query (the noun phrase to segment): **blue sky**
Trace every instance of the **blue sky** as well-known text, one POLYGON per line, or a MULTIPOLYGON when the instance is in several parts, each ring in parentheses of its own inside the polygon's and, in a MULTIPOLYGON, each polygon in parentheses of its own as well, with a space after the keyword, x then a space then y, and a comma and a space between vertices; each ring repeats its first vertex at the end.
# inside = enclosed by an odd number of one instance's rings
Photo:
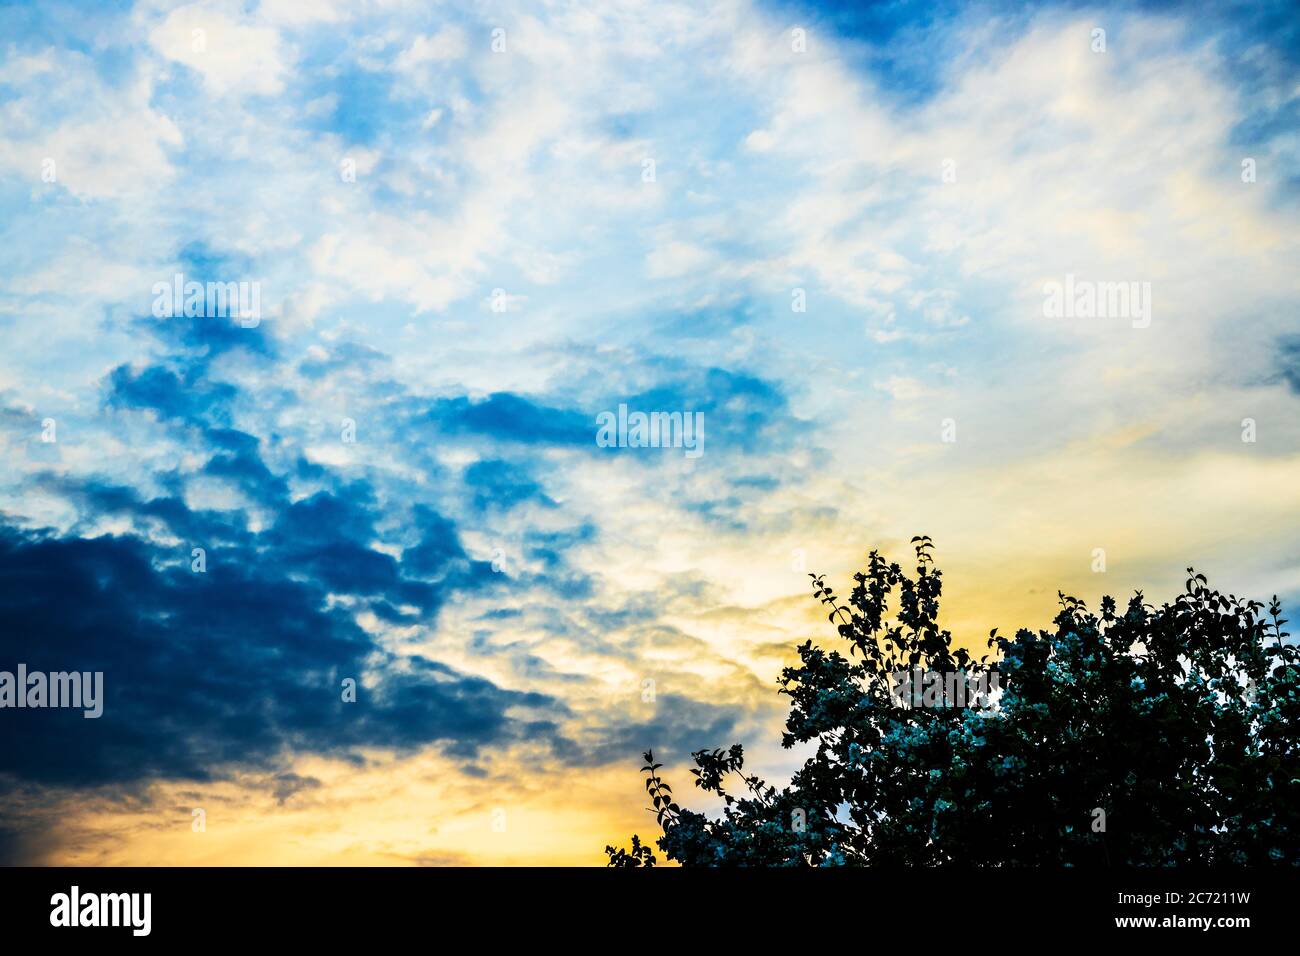
POLYGON ((1057 593, 1171 596, 1190 563, 1232 592, 1300 598, 1300 333, 1297 329, 1297 37, 1287 5, 890 4, 886 5, 263 3, 0 6, 0 665, 105 671, 106 714, 7 712, 0 724, 0 857, 71 862, 599 862, 599 849, 642 822, 635 760, 649 746, 675 767, 694 749, 744 742, 763 776, 779 777, 793 759, 775 745, 783 705, 773 682, 796 643, 826 634, 805 572, 846 580, 872 547, 901 556, 911 534, 931 534, 950 582, 949 625, 968 638, 1051 620, 1057 593), (704 449, 599 447, 596 416, 618 409, 703 413, 704 449), (1066 280, 1150 284, 1150 320, 1044 317, 1044 286, 1066 280), (192 281, 259 284, 259 318, 156 316, 155 285, 192 281), (360 683, 357 703, 340 700, 345 678, 360 683))

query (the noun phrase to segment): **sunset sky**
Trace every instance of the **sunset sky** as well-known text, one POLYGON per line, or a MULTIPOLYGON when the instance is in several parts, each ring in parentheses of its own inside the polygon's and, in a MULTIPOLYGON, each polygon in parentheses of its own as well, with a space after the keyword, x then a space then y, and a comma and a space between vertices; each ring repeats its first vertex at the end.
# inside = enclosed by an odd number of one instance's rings
POLYGON ((637 769, 653 747, 681 803, 703 808, 686 771, 691 750, 742 743, 757 773, 780 783, 800 759, 778 745, 786 704, 775 681, 803 639, 837 642, 806 577, 820 571, 843 593, 872 548, 905 561, 913 534, 929 534, 946 580, 946 623, 966 645, 1052 620, 1058 593, 1172 598, 1192 564, 1224 592, 1300 605, 1300 38, 1292 5, 891 4, 873 9, 764 2, 136 2, 0 6, 0 670, 103 671, 105 712, 0 709, 0 862, 102 864, 602 864, 605 844, 656 835, 637 769), (701 450, 598 445, 598 415, 636 411, 703 414, 701 450), (258 316, 159 314, 157 298, 179 276, 198 283, 257 283, 258 316), (1148 287, 1150 314, 1045 316, 1046 288, 1068 282, 1148 287))

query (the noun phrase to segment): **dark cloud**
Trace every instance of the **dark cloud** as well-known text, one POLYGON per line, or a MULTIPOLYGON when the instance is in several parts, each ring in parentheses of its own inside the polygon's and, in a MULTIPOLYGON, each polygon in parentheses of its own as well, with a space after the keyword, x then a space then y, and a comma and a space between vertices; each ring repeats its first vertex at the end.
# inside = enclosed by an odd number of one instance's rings
POLYGON ((736 741, 741 711, 734 707, 714 704, 677 695, 660 694, 654 704, 654 717, 639 721, 612 721, 610 726, 603 728, 598 742, 585 746, 562 743, 562 756, 572 764, 580 766, 598 766, 619 761, 628 761, 650 748, 665 757, 678 758, 700 749, 724 747, 736 741))
MULTIPOLYGON (((211 357, 229 344, 174 322, 155 329, 167 353, 152 365, 119 366, 105 380, 105 406, 125 416, 144 411, 198 460, 140 478, 157 493, 94 478, 77 480, 48 472, 35 479, 83 516, 64 532, 23 530, 0 523, 0 669, 24 662, 31 670, 104 672, 104 716, 88 721, 79 710, 12 710, 0 715, 0 791, 18 786, 129 789, 154 779, 206 781, 240 769, 269 773, 282 804, 315 784, 290 772, 292 756, 309 752, 356 760, 365 748, 412 750, 432 744, 472 765, 484 749, 524 740, 544 745, 562 762, 583 767, 624 758, 646 747, 710 747, 734 734, 737 709, 664 696, 652 720, 616 723, 593 736, 570 741, 558 729, 569 714, 563 702, 543 694, 510 690, 419 655, 394 654, 356 623, 362 609, 392 624, 435 626, 442 607, 459 595, 515 586, 544 588, 558 603, 590 599, 594 582, 572 568, 565 552, 596 538, 595 526, 519 532, 522 562, 544 570, 513 578, 465 552, 457 522, 441 507, 404 502, 363 472, 340 473, 310 462, 274 435, 258 436, 235 411, 240 391, 213 377, 211 357), (189 506, 188 482, 203 475, 239 488, 258 508, 257 524, 244 510, 208 510, 189 506), (105 517, 125 518, 129 532, 99 535, 105 517), (359 681, 356 704, 341 700, 345 677, 359 681), (191 570, 192 548, 205 548, 206 571, 191 570)), ((505 449, 466 468, 459 492, 478 515, 501 514, 527 501, 554 506, 532 464, 511 457, 509 445, 595 448, 595 415, 499 392, 482 399, 451 397, 421 402, 408 393, 390 407, 408 409, 399 427, 435 427, 444 437, 482 438, 505 449)), ((761 379, 703 368, 677 377, 672 385, 623 399, 639 408, 706 410, 710 424, 748 442, 786 412, 784 396, 761 379)), ((313 376, 381 361, 370 349, 343 347, 302 373, 313 376)), ((514 653, 521 673, 580 683, 584 677, 557 673, 523 647, 514 653)), ((201 281, 214 264, 198 255, 187 266, 187 277, 201 281)), ((472 653, 496 653, 488 634, 464 638, 472 653)))
POLYGON ((554 506, 554 502, 543 492, 542 488, 523 467, 498 459, 477 461, 466 470, 465 482, 473 491, 472 500, 475 508, 482 511, 494 508, 506 511, 525 501, 535 501, 547 506, 554 506))
POLYGON ((288 486, 284 479, 273 474, 261 458, 261 440, 257 437, 230 426, 231 418, 230 408, 238 393, 230 384, 209 381, 202 359, 191 363, 182 371, 157 364, 136 370, 124 365, 116 368, 108 375, 105 403, 109 408, 149 410, 162 422, 178 430, 178 438, 196 441, 200 449, 210 454, 202 471, 212 477, 226 479, 257 501, 272 505, 288 497, 288 486))
POLYGON ((306 777, 290 772, 279 774, 274 778, 275 785, 273 794, 278 804, 282 806, 293 797, 302 792, 320 788, 322 784, 320 780, 313 777, 306 777))
POLYGON ((712 367, 684 370, 656 387, 613 401, 611 410, 620 402, 627 404, 629 411, 684 411, 704 413, 704 454, 723 452, 772 452, 790 446, 798 431, 784 394, 776 383, 748 374, 712 367))
MULTIPOLYGON (((522 723, 506 714, 514 706, 561 713, 557 704, 543 695, 510 691, 418 656, 394 657, 379 648, 346 611, 330 604, 329 594, 357 589, 318 576, 323 566, 289 559, 275 546, 218 548, 207 556, 207 573, 196 573, 137 537, 60 538, 0 527, 0 660, 7 669, 21 661, 34 671, 103 671, 104 716, 86 720, 79 710, 7 710, 0 721, 0 775, 46 784, 88 786, 160 777, 204 780, 231 764, 275 767, 288 751, 347 755, 360 747, 412 748, 439 741, 451 752, 472 757, 481 747, 527 736, 554 734, 553 721, 522 723), (360 682, 357 703, 342 702, 341 681, 350 677, 360 682)), ((346 520, 334 539, 317 534, 314 543, 339 560, 357 560, 345 547, 346 520)), ((357 571, 360 591, 379 586, 367 571, 357 571)), ((401 578, 383 581, 400 592, 401 578)))
POLYGON ((1279 344, 1277 360, 1278 371, 1283 380, 1294 393, 1300 394, 1300 337, 1290 337, 1282 340, 1279 344))
POLYGON ((0 866, 28 866, 39 865, 55 847, 55 841, 52 833, 45 829, 25 823, 20 823, 16 826, 0 825, 0 866))
POLYGON ((209 476, 227 479, 256 501, 267 502, 283 501, 288 495, 288 486, 285 480, 273 474, 263 461, 260 452, 260 440, 255 436, 235 429, 211 428, 204 431, 208 445, 215 452, 203 467, 203 472, 209 476))
MULTIPOLYGON (((87 516, 65 533, 24 531, 0 523, 0 668, 104 673, 104 716, 86 720, 80 710, 7 710, 0 721, 0 777, 46 785, 97 786, 162 778, 206 780, 232 766, 278 769, 289 754, 305 752, 350 756, 369 746, 408 749, 438 742, 449 752, 470 759, 483 747, 523 738, 551 739, 565 708, 545 695, 510 691, 418 655, 392 655, 356 624, 356 611, 369 608, 384 620, 432 624, 450 594, 500 584, 489 564, 468 558, 453 520, 419 503, 387 538, 404 548, 401 561, 379 546, 382 509, 368 479, 345 481, 298 458, 295 470, 327 486, 294 501, 286 478, 272 471, 263 457, 263 439, 232 426, 236 389, 210 378, 209 355, 200 351, 139 368, 118 367, 107 378, 105 404, 123 411, 148 410, 177 438, 207 455, 197 473, 226 480, 274 515, 271 524, 252 529, 244 512, 195 510, 185 502, 186 473, 149 475, 164 492, 150 498, 124 485, 45 474, 36 479, 87 516), (128 517, 134 533, 86 537, 84 530, 107 515, 128 517), (342 701, 342 681, 349 677, 359 683, 356 703, 342 701), (192 548, 204 548, 205 570, 192 569, 192 548), (511 715, 516 707, 533 712, 527 721, 511 715)), ((212 264, 195 258, 191 267, 200 272, 212 264)))
POLYGON ((539 404, 519 395, 501 391, 476 402, 464 396, 436 399, 426 416, 446 432, 481 435, 499 440, 531 445, 586 445, 594 447, 596 429, 593 415, 539 404))
POLYGON ((521 553, 508 553, 504 555, 504 571, 522 586, 543 588, 559 602, 585 602, 595 594, 595 583, 591 575, 574 567, 565 552, 572 547, 596 539, 596 528, 588 522, 575 527, 547 530, 532 528, 524 529, 521 538, 521 553), (541 563, 542 571, 534 573, 518 571, 515 564, 518 557, 530 564, 541 563))
MULTIPOLYGON (((183 541, 210 547, 236 543, 247 545, 252 541, 244 512, 238 511, 191 510, 185 503, 178 487, 170 487, 169 493, 149 498, 142 497, 134 488, 96 480, 75 481, 46 472, 35 479, 37 484, 48 492, 66 499, 91 521, 106 516, 125 516, 141 524, 159 523, 183 541)), ((165 485, 175 485, 174 476, 162 475, 159 481, 165 485)), ((190 544, 185 544, 184 552, 188 559, 190 544)))
POLYGON ((204 379, 200 369, 193 368, 185 373, 162 365, 151 365, 139 370, 123 365, 116 368, 109 374, 107 403, 110 407, 150 409, 162 420, 193 424, 209 422, 237 393, 229 384, 208 382, 204 379))

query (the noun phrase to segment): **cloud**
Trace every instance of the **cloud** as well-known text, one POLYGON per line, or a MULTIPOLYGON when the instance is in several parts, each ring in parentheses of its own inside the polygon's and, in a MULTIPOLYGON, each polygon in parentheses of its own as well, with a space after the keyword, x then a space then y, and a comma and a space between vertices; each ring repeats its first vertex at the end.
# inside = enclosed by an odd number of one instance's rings
POLYGON ((558 444, 595 446, 595 420, 573 410, 550 407, 532 401, 526 397, 507 393, 494 393, 480 400, 474 400, 464 396, 435 400, 426 417, 447 432, 476 434, 499 440, 524 444, 558 444))
POLYGON ((427 64, 451 60, 464 56, 466 52, 466 39, 463 31, 457 26, 449 25, 431 34, 418 36, 394 61, 394 69, 400 73, 410 73, 427 64))
POLYGON ((482 511, 491 508, 510 509, 524 502, 537 501, 553 507, 555 503, 545 495, 540 485, 531 477, 526 469, 499 459, 475 461, 465 472, 465 481, 474 491, 473 504, 482 511))
POLYGON ((422 657, 385 655, 340 609, 329 607, 328 588, 343 585, 363 592, 374 586, 359 558, 366 553, 339 533, 315 544, 340 561, 332 583, 304 576, 304 564, 275 564, 284 551, 261 552, 254 544, 212 548, 204 575, 189 570, 187 549, 165 554, 136 538, 71 539, 19 533, 7 527, 0 534, 0 606, 3 610, 3 660, 25 662, 31 671, 103 671, 106 700, 101 718, 85 721, 80 711, 14 711, 5 722, 0 773, 16 779, 65 786, 94 786, 160 777, 206 780, 235 765, 274 766, 287 749, 343 754, 366 746, 400 750, 438 741, 465 756, 524 732, 536 735, 541 725, 510 718, 513 707, 546 709, 553 703, 543 695, 507 691, 422 657), (359 683, 357 704, 342 703, 342 681, 348 677, 359 683))
POLYGON ((1300 396, 1300 339, 1290 338, 1280 341, 1278 348, 1278 366, 1281 376, 1291 390, 1300 396))
MULTIPOLYGON (((153 107, 154 82, 148 70, 137 66, 110 81, 105 79, 86 55, 71 50, 47 48, 5 59, 0 65, 0 82, 17 92, 0 103, 0 172, 27 184, 29 190, 66 191, 82 201, 125 198, 139 199, 175 175, 170 153, 184 146, 183 134, 169 116, 153 107)), ((78 270, 77 281, 86 281, 83 270, 78 270)))
POLYGON ((282 91, 291 58, 275 28, 257 25, 236 13, 237 8, 226 3, 206 2, 191 4, 174 9, 148 33, 149 43, 162 57, 199 72, 207 88, 215 95, 242 94, 270 95, 282 91))
POLYGON ((651 278, 670 278, 696 272, 706 267, 714 259, 707 250, 687 242, 673 241, 653 250, 647 255, 646 266, 647 276, 651 278))
POLYGON ((647 745, 679 762, 690 749, 740 742, 763 773, 779 774, 780 650, 828 633, 804 587, 812 570, 846 581, 871 546, 900 555, 915 532, 939 542, 953 629, 964 635, 1051 618, 1055 589, 1097 590, 1090 550, 1108 548, 1107 590, 1177 586, 1189 560, 1230 569, 1235 593, 1296 593, 1297 382, 1290 324, 1295 307, 1295 36, 1284 4, 1212 12, 949 3, 819 11, 751 2, 567 7, 262 2, 0 10, 0 238, 0 624, 0 658, 106 668, 111 705, 99 723, 52 712, 8 723, 0 854, 43 860, 266 860, 275 851, 313 862, 515 859, 480 819, 489 801, 513 800, 510 838, 522 860, 590 860, 614 834, 597 833, 647 745), (1041 288, 1066 276, 1152 282, 1152 325, 1044 320, 1041 288), (264 322, 152 318, 149 289, 179 272, 194 281, 259 281, 264 322), (595 446, 596 414, 618 408, 704 414, 703 456, 595 446), (171 835, 171 810, 203 797, 244 813, 202 851, 171 835), (535 795, 535 781, 566 782, 564 807, 535 795), (1109 31, 1104 56, 1088 48, 1094 20, 1109 31), (345 675, 361 682, 357 705, 338 699, 345 675), (192 547, 206 548, 207 572, 190 571, 192 547), (1243 418, 1257 421, 1257 442, 1241 442, 1243 418), (57 420, 58 442, 40 440, 44 419, 57 420), (411 801, 437 808, 412 825, 411 801))

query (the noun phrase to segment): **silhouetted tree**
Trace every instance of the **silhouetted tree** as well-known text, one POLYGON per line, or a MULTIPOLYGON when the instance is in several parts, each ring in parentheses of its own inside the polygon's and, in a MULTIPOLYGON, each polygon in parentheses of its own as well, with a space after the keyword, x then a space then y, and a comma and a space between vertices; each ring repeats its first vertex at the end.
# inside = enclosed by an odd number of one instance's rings
POLYGON ((608 866, 618 868, 652 867, 656 865, 656 859, 649 846, 641 844, 639 836, 634 834, 631 840, 631 851, 606 845, 605 852, 608 857, 608 866))
MULTIPOLYGON (((849 655, 805 643, 798 648, 801 665, 783 669, 780 692, 792 698, 782 745, 816 747, 784 790, 745 773, 742 747, 694 752, 696 786, 723 799, 723 814, 715 819, 677 805, 650 752, 646 752, 646 785, 662 834, 656 842, 667 858, 685 865, 1051 865, 1300 864, 1300 673, 1276 596, 1268 607, 1209 589, 1205 577, 1189 569, 1184 594, 1156 609, 1136 593, 1121 614, 1108 595, 1094 614, 1080 600, 1062 595, 1052 631, 1019 630, 1012 640, 990 632, 988 653, 976 660, 937 624, 942 579, 931 558, 931 541, 915 537, 917 564, 914 578, 873 551, 845 605, 820 575, 812 575, 814 596, 826 606, 849 655), (988 708, 901 706, 891 674, 912 669, 990 679, 996 673, 1000 691, 988 708)), ((632 865, 624 852, 608 848, 611 865, 632 865)))

